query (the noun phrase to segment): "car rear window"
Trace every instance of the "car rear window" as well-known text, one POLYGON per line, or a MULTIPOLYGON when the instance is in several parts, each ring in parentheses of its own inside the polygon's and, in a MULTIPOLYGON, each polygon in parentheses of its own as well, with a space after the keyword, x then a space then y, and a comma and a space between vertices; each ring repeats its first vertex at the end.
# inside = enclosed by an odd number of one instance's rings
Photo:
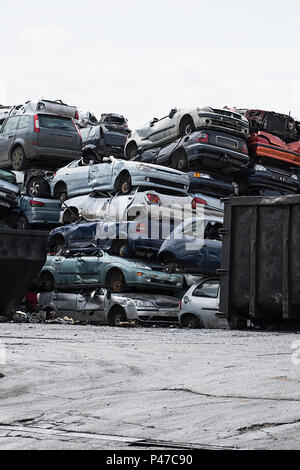
POLYGON ((14 184, 17 184, 16 177, 13 173, 4 170, 0 170, 0 179, 1 179, 14 184))
POLYGON ((75 125, 71 119, 62 117, 46 115, 41 115, 40 113, 39 117, 39 121, 40 127, 54 129, 61 129, 69 131, 76 131, 76 129, 75 125))

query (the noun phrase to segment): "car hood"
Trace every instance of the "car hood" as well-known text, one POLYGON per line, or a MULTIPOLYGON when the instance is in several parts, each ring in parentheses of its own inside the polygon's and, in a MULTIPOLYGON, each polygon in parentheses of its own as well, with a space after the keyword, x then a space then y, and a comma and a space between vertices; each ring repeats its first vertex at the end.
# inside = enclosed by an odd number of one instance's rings
POLYGON ((176 297, 157 295, 153 294, 131 293, 129 294, 131 295, 117 294, 112 294, 112 299, 119 300, 122 298, 125 300, 129 300, 130 299, 134 301, 137 300, 146 302, 150 302, 160 306, 167 305, 174 305, 174 307, 178 306, 179 304, 179 299, 175 298, 176 297))

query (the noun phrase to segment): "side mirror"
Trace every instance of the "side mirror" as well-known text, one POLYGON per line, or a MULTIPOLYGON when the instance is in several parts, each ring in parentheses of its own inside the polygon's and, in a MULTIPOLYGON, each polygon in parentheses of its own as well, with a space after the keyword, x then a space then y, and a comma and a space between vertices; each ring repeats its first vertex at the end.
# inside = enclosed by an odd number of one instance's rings
POLYGON ((89 166, 92 166, 94 164, 94 160, 90 160, 89 162, 89 166))
POLYGON ((177 111, 177 110, 178 109, 175 108, 171 109, 171 110, 168 116, 171 120, 173 118, 177 111))
POLYGON ((104 162, 102 163, 112 163, 112 161, 110 157, 104 157, 102 161, 104 162))
POLYGON ((185 304, 186 303, 189 303, 189 297, 188 296, 184 296, 183 300, 185 304))

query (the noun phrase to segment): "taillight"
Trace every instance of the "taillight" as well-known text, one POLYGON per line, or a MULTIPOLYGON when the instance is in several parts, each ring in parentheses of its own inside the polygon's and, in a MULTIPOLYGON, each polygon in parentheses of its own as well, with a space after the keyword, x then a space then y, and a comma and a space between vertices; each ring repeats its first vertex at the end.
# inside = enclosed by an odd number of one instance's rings
POLYGON ((45 206, 45 202, 44 204, 43 202, 34 200, 30 200, 30 204, 33 208, 35 205, 35 207, 39 206, 37 207, 41 207, 45 206))
POLYGON ((243 153, 249 154, 248 153, 248 148, 245 142, 243 145, 243 151, 242 149, 243 153))
POLYGON ((74 118, 77 120, 79 120, 79 115, 78 110, 76 110, 74 118))
POLYGON ((182 300, 180 300, 179 308, 181 312, 182 306, 182 300))
POLYGON ((82 139, 82 137, 78 127, 73 119, 72 120, 72 121, 77 131, 80 138, 82 139))
POLYGON ((197 205, 207 205, 207 201, 199 197, 195 197, 194 199, 193 197, 192 204, 192 209, 194 209, 195 210, 197 205))
POLYGON ((34 116, 34 131, 35 133, 39 133, 40 131, 39 121, 38 116, 36 113, 34 116))
POLYGON ((150 203, 153 204, 160 204, 160 200, 159 196, 152 194, 147 194, 147 198, 150 203))
POLYGON ((200 143, 201 142, 207 143, 209 139, 209 137, 208 133, 204 132, 201 132, 196 139, 196 142, 200 143))

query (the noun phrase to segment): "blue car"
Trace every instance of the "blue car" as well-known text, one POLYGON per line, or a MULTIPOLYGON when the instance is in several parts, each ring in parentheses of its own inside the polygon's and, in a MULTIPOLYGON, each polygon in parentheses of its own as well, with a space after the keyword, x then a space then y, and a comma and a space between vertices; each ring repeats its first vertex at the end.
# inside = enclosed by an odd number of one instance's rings
POLYGON ((50 253, 55 253, 62 248, 84 248, 90 246, 96 246, 115 255, 124 256, 145 256, 149 258, 155 257, 164 241, 174 229, 174 220, 167 224, 162 222, 162 220, 151 219, 140 219, 135 221, 117 222, 113 221, 87 222, 80 220, 74 223, 56 228, 50 232, 48 242, 48 249, 50 253))
POLYGON ((26 196, 21 196, 19 208, 15 210, 13 215, 15 220, 14 225, 17 229, 26 229, 39 227, 43 227, 47 228, 59 225, 60 221, 60 216, 61 204, 59 200, 38 198, 26 196))
POLYGON ((218 231, 222 226, 223 218, 212 217, 198 218, 194 217, 186 220, 176 227, 169 238, 165 240, 160 249, 157 258, 157 262, 166 265, 166 271, 171 272, 178 271, 187 273, 204 274, 216 274, 216 270, 221 266, 221 253, 222 247, 221 236, 218 231))

